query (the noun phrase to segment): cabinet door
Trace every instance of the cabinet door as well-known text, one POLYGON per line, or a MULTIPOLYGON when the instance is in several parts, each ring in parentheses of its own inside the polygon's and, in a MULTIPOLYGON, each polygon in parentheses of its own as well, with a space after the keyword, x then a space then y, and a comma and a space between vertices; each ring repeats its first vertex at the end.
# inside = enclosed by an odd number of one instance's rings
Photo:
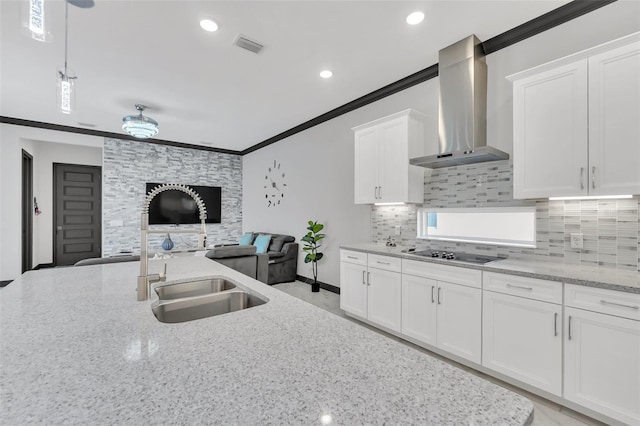
POLYGON ((427 344, 436 345, 436 297, 437 283, 435 280, 403 274, 402 279, 402 333, 427 344))
POLYGON ((587 59, 580 61, 532 76, 515 82, 513 95, 514 109, 514 198, 546 198, 552 196, 571 196, 586 195, 588 174, 587 165, 588 146, 587 131, 587 59))
POLYGON ((380 137, 379 188, 379 193, 380 197, 379 202, 395 202, 408 200, 408 181, 409 177, 408 170, 408 130, 407 117, 401 117, 379 125, 380 137))
POLYGON ((636 42, 589 58, 589 187, 590 195, 607 195, 640 194, 640 43, 636 42))
POLYGON ((562 394, 562 308, 560 305, 486 291, 483 294, 483 337, 482 362, 484 366, 559 396, 562 394))
POLYGON ((438 281, 438 288, 436 292, 437 312, 437 347, 479 364, 481 363, 481 342, 482 290, 455 284, 438 281))
POLYGON ((640 425, 640 322, 632 320, 566 307, 565 312, 565 327, 564 398, 604 414, 628 424, 640 425))
POLYGON ((341 262, 340 271, 340 285, 341 289, 340 300, 340 307, 345 311, 363 318, 367 318, 367 299, 366 268, 363 266, 346 262, 341 262))
POLYGON ((378 191, 379 157, 379 135, 377 126, 371 126, 373 127, 360 130, 355 133, 355 176, 354 174, 355 189, 354 200, 356 204, 362 204, 378 202, 378 191))
POLYGON ((401 274, 399 273, 369 267, 368 272, 368 318, 370 321, 394 331, 401 332, 401 274))

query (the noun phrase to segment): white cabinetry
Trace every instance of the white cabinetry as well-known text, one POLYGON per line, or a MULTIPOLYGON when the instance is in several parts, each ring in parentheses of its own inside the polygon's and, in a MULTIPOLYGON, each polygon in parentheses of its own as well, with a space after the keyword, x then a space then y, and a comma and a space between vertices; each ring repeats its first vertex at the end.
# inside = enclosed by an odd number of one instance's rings
POLYGON ((399 332, 401 327, 401 285, 400 258, 389 257, 346 250, 341 250, 341 287, 340 306, 345 312, 369 321, 393 331, 399 332))
POLYGON ((423 190, 424 168, 409 165, 409 158, 417 157, 423 155, 424 149, 424 115, 414 110, 409 109, 351 129, 355 132, 355 204, 365 204, 389 202, 400 202, 423 203, 423 190))
POLYGON ((409 260, 402 260, 402 333, 421 342, 432 345, 460 357, 479 364, 481 360, 481 310, 482 306, 481 271, 409 260))
POLYGON ((627 424, 640 425, 640 320, 640 295, 623 293, 609 290, 565 284, 565 323, 566 331, 565 346, 564 397, 568 400, 602 413, 627 424))
POLYGON ((562 283, 487 272, 483 272, 483 351, 482 364, 486 367, 561 397, 562 388, 562 283))
POLYGON ((640 33, 508 77, 513 80, 514 124, 514 198, 544 198, 557 196, 616 195, 640 193, 640 146, 637 142, 640 138, 640 73, 640 33))

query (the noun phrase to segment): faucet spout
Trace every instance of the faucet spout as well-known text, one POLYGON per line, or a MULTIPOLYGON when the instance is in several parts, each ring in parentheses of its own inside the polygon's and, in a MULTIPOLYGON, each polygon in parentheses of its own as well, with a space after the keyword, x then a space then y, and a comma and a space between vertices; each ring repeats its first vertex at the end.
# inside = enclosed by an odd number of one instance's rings
MULTIPOLYGON (((192 233, 199 234, 198 243, 198 248, 206 248, 206 229, 205 220, 207 215, 205 203, 196 192, 191 188, 185 185, 175 184, 163 184, 150 191, 145 198, 141 216, 141 242, 140 265, 140 274, 137 281, 137 301, 149 300, 150 283, 166 280, 166 271, 167 265, 165 262, 164 274, 148 274, 148 247, 149 221, 149 207, 152 200, 160 193, 169 190, 176 190, 184 192, 191 196, 197 204, 198 208, 201 225, 199 230, 182 230, 181 233, 192 233)), ((152 232, 172 232, 172 230, 155 230, 152 232)))

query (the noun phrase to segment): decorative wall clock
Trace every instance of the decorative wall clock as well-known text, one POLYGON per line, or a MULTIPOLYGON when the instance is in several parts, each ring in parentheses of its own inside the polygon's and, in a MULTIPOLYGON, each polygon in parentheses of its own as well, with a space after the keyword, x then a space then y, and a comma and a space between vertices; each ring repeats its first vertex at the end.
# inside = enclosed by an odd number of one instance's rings
POLYGON ((264 187, 265 191, 265 199, 268 207, 274 207, 280 205, 284 197, 284 189, 288 186, 285 182, 285 174, 281 169, 281 164, 274 159, 273 166, 269 167, 265 177, 265 183, 264 187))

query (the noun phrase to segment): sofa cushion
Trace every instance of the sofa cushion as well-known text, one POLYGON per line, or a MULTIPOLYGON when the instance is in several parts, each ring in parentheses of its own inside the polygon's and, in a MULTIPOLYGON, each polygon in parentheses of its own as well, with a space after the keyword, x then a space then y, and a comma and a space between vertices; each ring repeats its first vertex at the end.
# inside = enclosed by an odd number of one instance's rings
POLYGON ((282 251, 282 249, 285 243, 285 240, 286 236, 280 235, 272 235, 271 241, 268 250, 270 252, 278 252, 282 251))
POLYGON ((241 238, 239 242, 239 245, 251 245, 253 241, 254 237, 254 234, 251 232, 246 232, 241 238))
POLYGON ((205 256, 212 259, 221 258, 248 256, 256 254, 256 246, 252 245, 234 245, 232 246, 228 246, 216 247, 208 251, 205 256))
POLYGON ((262 234, 258 235, 252 245, 256 246, 256 253, 260 254, 262 253, 266 253, 271 239, 271 235, 262 234))

